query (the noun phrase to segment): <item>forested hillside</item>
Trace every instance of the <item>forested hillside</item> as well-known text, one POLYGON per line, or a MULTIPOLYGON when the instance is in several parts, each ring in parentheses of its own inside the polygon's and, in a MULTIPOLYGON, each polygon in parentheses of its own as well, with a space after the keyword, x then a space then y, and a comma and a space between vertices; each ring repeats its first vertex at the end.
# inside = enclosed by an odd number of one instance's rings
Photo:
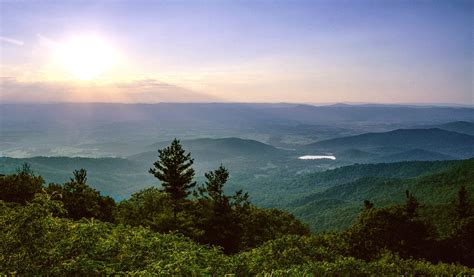
MULTIPOLYGON (((353 168, 355 174, 351 176, 353 180, 345 179, 346 183, 331 186, 324 190, 298 199, 289 205, 291 211, 299 218, 310 225, 314 231, 335 230, 343 230, 352 224, 360 210, 360 203, 368 198, 378 206, 387 206, 402 203, 405 199, 404 191, 408 190, 426 205, 420 208, 420 212, 430 215, 427 211, 449 204, 455 196, 460 186, 465 186, 469 191, 474 191, 474 159, 462 161, 442 162, 417 162, 352 166, 347 168, 353 168), (393 174, 384 173, 384 168, 392 170, 393 174), (357 170, 358 166, 367 170, 357 170)), ((442 230, 449 221, 449 215, 444 212, 431 214, 433 222, 442 230)), ((316 177, 333 174, 340 172, 342 177, 350 171, 345 168, 341 168, 336 170, 325 172, 316 177)))
MULTIPOLYGON (((340 232, 324 233, 311 233, 308 227, 288 212, 276 209, 263 209, 250 204, 248 192, 240 191, 226 195, 224 188, 230 176, 229 171, 223 166, 205 173, 205 182, 195 183, 194 161, 176 139, 168 146, 160 150, 149 172, 161 182, 161 187, 150 187, 134 193, 131 197, 118 202, 90 187, 86 169, 74 170, 70 180, 62 184, 55 183, 45 184, 43 178, 35 174, 31 167, 25 164, 14 173, 0 176, 0 273, 60 275, 69 274, 109 274, 126 273, 174 275, 209 274, 215 275, 234 274, 241 276, 260 274, 349 274, 353 275, 376 274, 416 274, 429 275, 472 274, 474 270, 474 212, 471 194, 474 189, 474 160, 443 162, 418 162, 372 165, 356 165, 315 175, 313 179, 326 184, 321 191, 294 203, 302 206, 295 208, 296 212, 306 211, 312 213, 299 215, 316 226, 327 225, 327 218, 338 219, 328 225, 339 227, 340 232), (353 180, 343 185, 332 183, 332 176, 342 176, 338 181, 353 180)), ((309 183, 304 186, 314 189, 309 183)))

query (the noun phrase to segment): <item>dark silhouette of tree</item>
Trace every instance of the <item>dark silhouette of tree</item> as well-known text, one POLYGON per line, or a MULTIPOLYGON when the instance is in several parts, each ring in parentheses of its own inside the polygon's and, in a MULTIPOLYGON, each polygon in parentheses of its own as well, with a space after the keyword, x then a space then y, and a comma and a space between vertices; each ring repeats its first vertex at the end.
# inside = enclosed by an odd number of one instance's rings
POLYGON ((27 163, 23 163, 20 167, 16 169, 18 175, 24 175, 35 176, 34 172, 31 168, 31 166, 27 163))
POLYGON ((227 169, 221 165, 217 170, 205 173, 206 180, 205 185, 198 188, 198 195, 203 198, 211 200, 219 205, 227 205, 231 206, 244 205, 248 205, 249 203, 248 199, 249 197, 248 193, 245 193, 241 190, 237 191, 233 196, 228 196, 224 194, 224 186, 227 181, 229 177, 229 173, 227 169))
POLYGON ((15 202, 23 204, 33 199, 34 195, 41 192, 43 188, 44 181, 41 176, 35 176, 29 165, 25 163, 21 168, 17 169, 17 174, 7 175, 0 177, 0 199, 9 202, 15 202))
POLYGON ((405 211, 409 217, 414 217, 418 208, 420 205, 416 198, 415 198, 407 189, 405 193, 406 195, 406 200, 405 211))
POLYGON ((468 194, 466 189, 465 186, 461 186, 458 192, 458 196, 456 201, 455 204, 455 209, 458 219, 463 219, 467 217, 468 217, 469 213, 470 205, 468 197, 468 194))
POLYGON ((114 212, 116 205, 114 200, 108 196, 103 196, 96 190, 92 188, 85 183, 87 180, 87 171, 83 169, 73 171, 73 178, 70 178, 70 182, 65 183, 64 185, 54 184, 49 184, 47 188, 47 193, 58 195, 59 200, 62 202, 67 212, 67 216, 76 220, 83 218, 95 218, 104 221, 114 222, 114 212))
POLYGON ((70 181, 79 184, 86 184, 87 180, 87 172, 85 169, 81 169, 79 170, 74 170, 73 174, 73 178, 70 178, 70 181))
POLYGON ((354 256, 362 259, 369 260, 376 258, 384 248, 397 253, 403 257, 419 257, 425 255, 427 247, 432 243, 432 226, 421 220, 412 218, 404 212, 405 207, 393 207, 389 208, 373 208, 364 210, 353 225, 347 232, 349 244, 353 247, 351 251, 354 256))
POLYGON ((364 200, 364 210, 372 209, 374 207, 374 203, 373 203, 369 200, 364 200))
POLYGON ((241 207, 248 204, 248 194, 238 191, 232 196, 228 196, 224 194, 224 186, 228 179, 229 173, 226 168, 221 165, 217 170, 212 171, 205 173, 206 180, 205 185, 198 188, 198 194, 201 198, 200 203, 209 208, 210 212, 206 213, 208 216, 202 222, 202 228, 206 231, 201 240, 202 243, 222 246, 224 251, 228 253, 238 252, 240 244, 240 238, 242 231, 240 224, 239 212, 241 207))
POLYGON ((445 259, 452 262, 459 262, 470 267, 474 266, 474 216, 472 213, 469 200, 469 195, 464 185, 458 191, 457 197, 454 201, 454 215, 456 220, 454 220, 450 236, 446 241, 448 253, 445 248, 445 259))
POLYGON ((149 172, 159 179, 163 188, 163 191, 169 194, 172 201, 173 213, 175 220, 178 212, 182 209, 182 203, 190 193, 190 191, 196 184, 193 180, 195 173, 194 169, 192 168, 193 162, 190 153, 185 153, 185 151, 182 147, 179 140, 174 139, 171 144, 171 145, 163 149, 158 150, 159 158, 154 164, 154 168, 150 168, 149 172))

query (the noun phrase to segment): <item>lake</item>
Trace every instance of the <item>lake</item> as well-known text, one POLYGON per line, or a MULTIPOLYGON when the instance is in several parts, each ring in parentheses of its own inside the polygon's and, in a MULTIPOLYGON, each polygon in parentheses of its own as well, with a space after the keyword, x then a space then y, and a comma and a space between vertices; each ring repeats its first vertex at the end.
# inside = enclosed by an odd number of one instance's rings
POLYGON ((298 159, 305 160, 316 160, 325 159, 336 160, 336 157, 332 155, 304 155, 306 156, 302 156, 298 157, 298 159))

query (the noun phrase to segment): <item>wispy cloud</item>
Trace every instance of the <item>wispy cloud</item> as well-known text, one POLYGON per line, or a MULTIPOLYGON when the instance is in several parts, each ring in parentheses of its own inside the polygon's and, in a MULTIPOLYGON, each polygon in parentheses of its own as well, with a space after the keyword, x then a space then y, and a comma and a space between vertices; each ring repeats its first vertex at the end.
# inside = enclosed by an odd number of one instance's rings
POLYGON ((3 42, 19 46, 23 46, 24 44, 24 42, 16 39, 2 36, 0 36, 0 41, 3 42))
POLYGON ((55 46, 56 44, 57 43, 53 40, 41 34, 37 34, 37 38, 40 45, 41 46, 50 48, 55 46))
POLYGON ((95 84, 84 84, 84 85, 59 82, 34 82, 20 81, 11 77, 0 77, 0 103, 31 102, 107 102, 140 103, 175 102, 213 102, 221 100, 214 96, 180 87, 172 84, 164 83, 158 80, 152 79, 139 80, 121 83, 95 84))

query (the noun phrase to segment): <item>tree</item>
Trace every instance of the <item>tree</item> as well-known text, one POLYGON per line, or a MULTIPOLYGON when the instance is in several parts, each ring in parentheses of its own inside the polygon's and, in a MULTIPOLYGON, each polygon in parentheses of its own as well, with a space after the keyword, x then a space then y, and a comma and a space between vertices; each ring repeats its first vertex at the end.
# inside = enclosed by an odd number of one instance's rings
POLYGON ((70 178, 71 183, 84 184, 86 184, 87 178, 87 172, 85 169, 81 169, 79 170, 74 170, 73 174, 73 178, 70 178))
POLYGON ((241 190, 237 191, 233 196, 228 196, 224 194, 224 186, 227 181, 229 177, 229 173, 227 169, 221 165, 218 169, 205 173, 206 180, 205 185, 198 188, 198 195, 202 198, 208 199, 213 201, 219 206, 226 206, 232 207, 240 205, 248 205, 249 203, 248 199, 249 197, 248 193, 245 193, 241 190))
POLYGON ((406 195, 406 201, 405 210, 406 214, 410 217, 414 217, 416 215, 416 211, 419 206, 420 208, 420 205, 416 198, 415 198, 407 189, 405 193, 406 195))
POLYGON ((461 186, 458 192, 458 197, 456 202, 455 203, 455 208, 458 219, 463 219, 469 216, 469 211, 470 205, 467 192, 465 186, 461 186))
POLYGON ((163 149, 158 150, 159 158, 154 164, 154 168, 150 168, 149 172, 155 176, 160 181, 164 191, 170 195, 172 201, 173 213, 175 220, 178 212, 181 211, 182 203, 190 193, 190 191, 196 184, 193 180, 195 173, 194 169, 191 167, 194 161, 191 157, 190 153, 185 153, 185 151, 182 147, 179 140, 174 139, 171 144, 171 145, 163 149))
POLYGON ((433 228, 430 224, 419 219, 410 216, 405 212, 406 207, 401 207, 395 206, 388 208, 373 208, 363 210, 353 225, 346 232, 348 241, 352 248, 351 251, 354 256, 361 259, 370 260, 378 257, 383 249, 395 252, 404 257, 417 257, 424 256, 428 254, 427 248, 432 244, 433 228))
POLYGON ((21 167, 16 169, 16 171, 18 175, 28 175, 33 177, 35 176, 34 172, 31 168, 31 166, 27 163, 23 163, 21 167))
POLYGON ((364 210, 372 209, 374 207, 374 203, 373 203, 369 200, 364 200, 364 210))
POLYGON ((240 225, 239 208, 248 204, 248 194, 241 191, 236 192, 233 196, 228 196, 224 194, 224 186, 228 179, 229 173, 227 169, 221 165, 217 170, 212 171, 205 173, 206 181, 204 186, 198 188, 197 195, 201 197, 199 201, 202 210, 204 210, 204 220, 202 220, 202 228, 205 232, 199 241, 206 244, 218 245, 224 248, 224 252, 231 253, 238 251, 240 244, 240 240, 242 229, 240 225), (209 211, 206 212, 207 207, 209 211))
POLYGON ((83 169, 73 171, 73 178, 68 182, 63 185, 55 184, 49 184, 47 188, 48 193, 57 195, 63 203, 64 207, 67 211, 68 217, 77 220, 83 218, 95 218, 104 221, 114 222, 115 209, 116 205, 114 200, 108 196, 103 196, 96 190, 92 188, 85 183, 87 180, 87 171, 83 169))
POLYGON ((168 194, 154 187, 150 187, 135 193, 133 193, 129 199, 121 201, 118 206, 117 213, 117 222, 127 225, 136 226, 146 226, 155 231, 165 233, 176 227, 172 223, 173 216, 172 212, 170 198, 168 194))
POLYGON ((458 192, 457 199, 453 201, 455 210, 455 216, 456 220, 453 220, 453 224, 450 235, 446 241, 447 247, 443 253, 446 260, 453 262, 459 262, 470 267, 474 266, 474 217, 471 213, 470 207, 469 196, 465 186, 461 186, 458 192))
POLYGON ((0 176, 0 199, 9 202, 16 202, 22 204, 33 199, 34 195, 41 192, 43 188, 44 181, 41 176, 35 176, 32 171, 28 164, 24 163, 21 169, 18 169, 16 174, 0 176))

